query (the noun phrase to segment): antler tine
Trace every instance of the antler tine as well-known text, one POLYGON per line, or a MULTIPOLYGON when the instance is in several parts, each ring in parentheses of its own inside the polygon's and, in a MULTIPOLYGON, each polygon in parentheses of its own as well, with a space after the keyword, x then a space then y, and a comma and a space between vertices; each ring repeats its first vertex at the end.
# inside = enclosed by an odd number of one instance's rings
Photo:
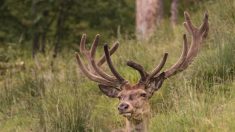
MULTIPOLYGON (((86 34, 83 34, 81 39, 80 46, 80 52, 84 54, 87 58, 87 59, 91 59, 89 58, 92 57, 94 58, 95 52, 98 45, 100 35, 98 33, 96 36, 93 42, 92 47, 90 51, 90 52, 90 56, 88 52, 89 52, 86 48, 85 46, 86 40, 86 34)), ((119 46, 119 42, 115 42, 109 51, 110 52, 110 56, 117 50, 119 46)), ((106 59, 105 55, 102 55, 102 56, 97 63, 97 66, 100 67, 106 60, 106 59)))
POLYGON ((207 12, 205 12, 203 23, 200 27, 199 30, 200 34, 203 34, 203 37, 206 38, 207 36, 207 32, 208 34, 209 28, 208 17, 209 17, 207 12))
POLYGON ((94 40, 90 51, 91 57, 92 58, 96 57, 95 56, 96 50, 99 42, 99 38, 100 36, 101 35, 97 34, 94 40))
POLYGON ((184 13, 185 21, 184 25, 188 31, 189 32, 193 34, 196 28, 195 27, 192 23, 190 17, 189 13, 186 11, 184 13))
POLYGON ((97 34, 93 42, 92 46, 90 50, 90 58, 88 58, 90 62, 92 67, 96 73, 105 79, 106 79, 112 82, 117 82, 117 79, 112 76, 111 76, 107 74, 101 69, 97 65, 95 62, 95 56, 96 50, 99 42, 99 38, 100 36, 101 35, 97 34))
POLYGON ((92 73, 96 74, 95 71, 95 70, 91 64, 91 59, 92 59, 94 58, 96 49, 98 45, 99 39, 99 34, 97 34, 93 42, 91 49, 89 50, 86 49, 86 34, 83 34, 81 39, 80 46, 80 51, 87 59, 89 63, 88 62, 88 67, 89 71, 94 72, 92 73))
POLYGON ((187 66, 191 63, 193 59, 197 54, 198 53, 201 46, 201 44, 203 40, 206 37, 209 30, 209 28, 208 17, 209 17, 207 13, 206 12, 204 18, 203 23, 200 27, 198 30, 198 28, 193 32, 191 45, 187 54, 187 56, 186 61, 182 64, 181 68, 183 69, 188 67, 187 66))
POLYGON ((83 34, 81 39, 80 46, 80 52, 84 54, 86 54, 87 51, 85 47, 86 39, 86 34, 83 34))
POLYGON ((132 61, 128 61, 127 64, 129 66, 138 71, 141 77, 140 81, 138 82, 145 82, 147 77, 148 73, 144 71, 144 69, 141 65, 136 63, 137 62, 132 61))
POLYGON ((91 48, 90 53, 91 57, 90 62, 92 66, 93 69, 102 77, 112 82, 117 82, 117 79, 113 76, 111 76, 107 74, 101 69, 100 68, 95 62, 95 55, 96 51, 99 41, 99 36, 101 35, 97 34, 91 48))
MULTIPOLYGON (((110 56, 117 50, 119 46, 119 42, 115 42, 111 48, 109 50, 110 56)), ((97 64, 99 67, 106 61, 105 53, 99 60, 97 64)))
POLYGON ((117 82, 117 79, 114 77, 107 74, 101 69, 100 69, 99 65, 98 67, 94 60, 93 58, 91 61, 91 63, 95 71, 102 77, 108 80, 113 82, 117 82))
POLYGON ((185 62, 187 56, 188 50, 188 43, 187 38, 185 33, 183 36, 184 43, 183 44, 183 50, 181 55, 179 59, 172 67, 165 71, 165 78, 167 78, 175 74, 176 74, 177 70, 178 71, 182 69, 179 69, 181 65, 185 62))
POLYGON ((106 58, 106 60, 110 69, 114 76, 118 79, 120 83, 125 83, 126 81, 116 70, 113 66, 113 64, 111 60, 110 55, 108 48, 108 46, 106 43, 104 46, 104 50, 106 58))
POLYGON ((151 75, 149 75, 147 80, 151 79, 153 77, 159 73, 164 66, 166 62, 168 55, 168 53, 165 53, 163 56, 163 57, 159 64, 150 74, 151 75))
POLYGON ((137 62, 132 61, 128 61, 127 64, 129 66, 133 68, 139 72, 141 77, 141 80, 140 78, 139 83, 148 83, 149 80, 153 78, 153 77, 159 73, 164 66, 166 62, 168 55, 168 53, 165 53, 163 57, 162 58, 162 59, 156 68, 149 74, 147 73, 141 65, 136 63, 137 62))
POLYGON ((108 81, 93 74, 89 72, 83 64, 78 53, 76 53, 77 62, 79 66, 79 67, 84 74, 91 80, 99 83, 104 84, 108 86, 113 86, 113 83, 108 81))

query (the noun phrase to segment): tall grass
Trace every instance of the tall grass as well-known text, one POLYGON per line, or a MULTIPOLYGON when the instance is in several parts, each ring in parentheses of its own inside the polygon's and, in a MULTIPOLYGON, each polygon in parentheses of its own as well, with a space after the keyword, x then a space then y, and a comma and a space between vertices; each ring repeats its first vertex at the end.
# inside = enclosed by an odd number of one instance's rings
MULTIPOLYGON (((15 73, 9 70, 2 77, 0 83, 0 131, 64 131, 77 131, 81 132, 86 131, 109 131, 115 128, 123 127, 124 123, 124 119, 118 115, 116 108, 118 101, 115 99, 110 99, 102 94, 94 83, 85 78, 79 71, 72 51, 64 51, 54 62, 53 68, 51 65, 51 57, 38 56, 39 66, 35 66, 35 62, 30 58, 24 55, 20 55, 27 65, 24 71, 15 73)), ((203 49, 190 67, 185 71, 166 81, 160 91, 157 92, 151 100, 152 112, 153 114, 149 126, 151 131, 231 131, 235 130, 235 84, 234 80, 235 62, 235 41, 234 37, 235 33, 235 2, 232 0, 216 0, 206 2, 200 5, 201 10, 190 13, 197 25, 201 22, 203 11, 208 10, 210 17, 210 27, 209 38, 205 41, 203 49)), ((176 61, 180 54, 182 46, 182 35, 185 31, 180 23, 173 31, 166 22, 158 29, 154 38, 148 42, 141 42, 134 40, 120 39, 121 46, 112 58, 116 67, 124 77, 132 82, 136 82, 139 77, 138 73, 125 65, 126 61, 132 59, 142 64, 147 70, 151 70, 158 62, 164 52, 169 52, 169 58, 165 67, 171 66, 176 61)), ((102 48, 100 47, 98 55, 102 55, 102 48)))

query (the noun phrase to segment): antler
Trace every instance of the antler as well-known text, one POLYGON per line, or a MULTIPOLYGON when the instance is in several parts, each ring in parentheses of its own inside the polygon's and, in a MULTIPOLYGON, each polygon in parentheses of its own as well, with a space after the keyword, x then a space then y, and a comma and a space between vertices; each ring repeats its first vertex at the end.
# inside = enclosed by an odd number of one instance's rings
MULTIPOLYGON (((90 58, 94 58, 95 56, 96 49, 98 44, 100 35, 98 33, 96 36, 94 40, 91 48, 89 52, 85 47, 86 39, 86 34, 83 34, 81 39, 80 46, 80 52, 85 55, 85 57, 89 60, 90 58)), ((118 48, 119 46, 119 43, 117 42, 115 42, 109 51, 110 53, 111 56, 118 48)), ((103 55, 99 60, 97 63, 98 66, 100 67, 106 60, 105 55, 103 55)))
POLYGON ((208 16, 207 12, 205 13, 203 22, 199 28, 197 28, 192 24, 189 13, 188 12, 184 12, 184 14, 185 20, 184 25, 187 30, 192 36, 192 40, 189 50, 188 47, 188 43, 187 38, 185 34, 183 36, 184 42, 183 51, 179 60, 169 69, 165 71, 165 78, 169 78, 170 76, 174 75, 178 72, 185 70, 191 63, 193 60, 197 55, 201 47, 202 42, 207 36, 209 29, 208 16))
POLYGON ((139 72, 141 77, 140 81, 138 82, 142 83, 146 83, 149 82, 151 78, 152 78, 159 73, 165 64, 166 61, 168 56, 168 53, 165 53, 162 59, 155 69, 149 74, 147 73, 141 65, 136 63, 137 62, 132 61, 128 61, 127 64, 129 66, 133 68, 139 72))
POLYGON ((104 49, 106 60, 110 69, 114 76, 118 79, 120 83, 124 83, 125 81, 125 80, 117 71, 114 67, 110 57, 110 54, 108 49, 108 45, 106 45, 108 44, 104 45, 104 49))
MULTIPOLYGON (((187 39, 186 34, 183 35, 183 41, 184 39, 183 46, 183 50, 181 55, 178 61, 170 68, 164 72, 164 77, 165 79, 170 77, 173 75, 186 69, 193 60, 197 55, 201 46, 202 41, 206 38, 209 30, 208 15, 209 14, 205 13, 203 24, 198 28, 196 28, 192 23, 189 14, 186 12, 184 12, 184 14, 185 20, 184 25, 187 30, 192 36, 192 41, 190 46, 188 49, 188 44, 189 46, 187 39)), ((139 72, 141 77, 139 83, 143 83, 148 84, 150 80, 160 75, 160 72, 164 65, 167 59, 168 53, 165 53, 162 59, 157 67, 149 74, 147 73, 141 65, 136 63, 137 62, 129 61, 128 60, 127 65, 133 68, 139 72)))
POLYGON ((78 53, 76 53, 76 56, 79 67, 84 74, 91 80, 107 86, 117 86, 125 82, 125 79, 121 77, 118 73, 114 68, 111 61, 110 55, 112 55, 117 49, 119 45, 119 43, 118 42, 114 43, 114 44, 110 50, 109 50, 107 45, 104 46, 105 55, 102 56, 96 64, 95 59, 95 55, 99 40, 99 34, 95 37, 94 41, 90 50, 87 50, 85 47, 86 37, 85 33, 82 37, 80 45, 80 51, 86 58, 88 62, 88 67, 85 67, 78 53), (104 72, 100 67, 106 60, 114 76, 112 76, 104 72))
MULTIPOLYGON (((164 54, 160 62, 152 72, 147 73, 141 65, 133 61, 127 61, 127 65, 133 68, 139 72, 141 77, 139 83, 149 84, 154 78, 160 80, 168 78, 186 69, 197 55, 200 49, 202 41, 206 38, 209 30, 208 15, 209 14, 205 13, 203 24, 197 29, 192 23, 189 14, 186 12, 184 13, 185 19, 184 25, 186 29, 192 36, 192 40, 190 48, 187 39, 186 34, 183 35, 183 48, 182 53, 178 61, 171 67, 162 73, 161 71, 165 64, 168 56, 168 52, 164 54)), ((118 43, 115 43, 109 51, 107 43, 104 47, 104 54, 96 64, 95 59, 95 55, 98 44, 99 39, 99 35, 96 35, 95 39, 89 52, 85 47, 86 35, 83 35, 81 40, 80 47, 80 52, 85 56, 88 61, 88 66, 90 67, 85 67, 80 58, 79 54, 76 54, 78 64, 82 72, 90 79, 101 84, 101 85, 110 86, 117 88, 121 85, 127 83, 127 82, 117 71, 114 67, 110 56, 116 51, 118 47, 118 43), (111 71, 114 76, 108 74, 103 71, 100 67, 106 60, 111 71)), ((159 88, 162 83, 162 80, 159 84, 159 88)))

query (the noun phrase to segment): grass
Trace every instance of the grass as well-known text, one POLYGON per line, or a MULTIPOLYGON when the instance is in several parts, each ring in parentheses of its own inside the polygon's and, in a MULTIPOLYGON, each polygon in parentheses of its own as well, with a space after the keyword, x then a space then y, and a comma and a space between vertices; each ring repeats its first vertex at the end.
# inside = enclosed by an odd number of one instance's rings
MULTIPOLYGON (((118 115, 116 108, 118 101, 115 99, 110 99, 102 94, 95 83, 91 82, 80 74, 72 51, 64 51, 54 62, 53 70, 50 64, 52 58, 39 55, 37 58, 40 65, 38 68, 32 59, 26 56, 29 53, 11 49, 6 50, 16 56, 14 60, 24 60, 26 65, 25 69, 20 72, 16 72, 12 70, 5 71, 0 80, 0 131, 6 132, 17 131, 64 131, 75 132, 92 131, 96 132, 107 131, 124 126, 123 118, 118 115)), ((203 49, 190 67, 185 71, 166 81, 160 91, 156 93, 151 100, 152 112, 153 114, 149 125, 151 132, 160 131, 225 131, 235 131, 235 83, 234 79, 235 73, 235 41, 234 37, 235 33, 235 2, 232 0, 217 0, 205 2, 200 6, 200 10, 190 13, 197 25, 202 19, 203 10, 208 10, 210 17, 210 27, 209 38, 205 41, 203 49)), ((169 67, 176 61, 180 54, 182 46, 182 35, 185 31, 180 23, 174 30, 170 28, 166 22, 158 29, 154 38, 148 42, 142 42, 134 40, 128 40, 120 38, 120 47, 117 52, 112 58, 115 65, 122 75, 132 82, 136 82, 139 77, 138 73, 125 65, 126 61, 132 59, 142 64, 147 70, 151 70, 157 63, 165 51, 169 52, 169 58, 165 67, 169 67)), ((98 55, 102 54, 102 48, 100 47, 98 55)))

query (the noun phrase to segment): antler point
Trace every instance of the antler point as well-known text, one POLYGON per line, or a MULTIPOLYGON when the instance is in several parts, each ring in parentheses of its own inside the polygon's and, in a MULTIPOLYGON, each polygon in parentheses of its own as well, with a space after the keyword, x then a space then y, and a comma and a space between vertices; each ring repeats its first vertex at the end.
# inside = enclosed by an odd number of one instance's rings
POLYGON ((133 63, 133 61, 129 60, 129 62, 128 60, 126 64, 129 66, 131 66, 133 63))
POLYGON ((190 16, 188 12, 186 10, 184 13, 184 16, 186 20, 190 20, 190 16))
POLYGON ((205 19, 208 19, 209 16, 207 10, 205 13, 205 19))
POLYGON ((104 46, 105 51, 107 49, 108 51, 108 44, 105 43, 104 46))

